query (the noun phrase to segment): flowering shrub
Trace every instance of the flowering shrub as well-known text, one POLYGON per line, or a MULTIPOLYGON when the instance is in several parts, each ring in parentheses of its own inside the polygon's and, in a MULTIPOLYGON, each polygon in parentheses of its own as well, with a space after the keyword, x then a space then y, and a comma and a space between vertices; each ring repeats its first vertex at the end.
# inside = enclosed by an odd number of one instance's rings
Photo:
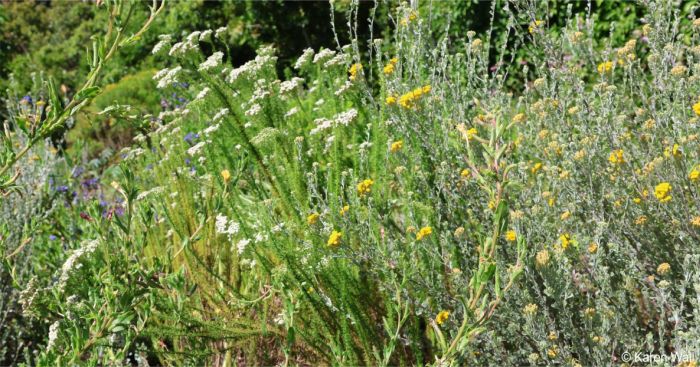
POLYGON ((51 323, 39 363, 115 363, 152 361, 162 364, 245 364, 436 365, 594 365, 621 364, 624 352, 643 351, 663 355, 700 352, 697 322, 700 254, 694 245, 700 229, 698 136, 693 132, 698 123, 700 22, 691 29, 678 28, 678 19, 667 2, 647 3, 648 17, 622 46, 591 39, 593 19, 573 14, 565 29, 549 29, 543 16, 528 4, 516 2, 505 8, 510 15, 507 35, 468 33, 466 39, 434 38, 425 17, 404 5, 394 9, 395 30, 389 39, 372 39, 364 51, 359 40, 337 49, 305 50, 285 79, 279 80, 274 46, 260 48, 255 58, 236 68, 217 36, 226 30, 203 30, 180 38, 165 34, 153 52, 169 55, 169 66, 153 76, 162 93, 180 95, 176 104, 166 104, 158 118, 130 114, 126 105, 107 108, 102 115, 126 116, 149 129, 119 154, 120 161, 104 173, 89 199, 65 210, 80 212, 82 233, 71 238, 72 247, 51 281, 34 280, 23 291, 24 312, 51 323), (513 65, 490 42, 500 36, 533 54, 521 75, 537 74, 522 90, 507 90, 513 65), (106 197, 113 205, 99 205, 106 197))

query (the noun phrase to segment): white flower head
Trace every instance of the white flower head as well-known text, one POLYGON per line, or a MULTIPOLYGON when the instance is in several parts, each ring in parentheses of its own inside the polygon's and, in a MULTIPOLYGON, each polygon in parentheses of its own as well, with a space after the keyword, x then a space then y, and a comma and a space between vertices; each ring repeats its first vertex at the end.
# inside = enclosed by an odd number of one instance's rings
POLYGON ((295 69, 300 69, 304 66, 310 61, 314 54, 314 50, 311 48, 307 48, 297 60, 294 66, 295 69))
POLYGON ((215 31, 215 38, 219 39, 224 36, 227 31, 227 27, 224 26, 219 28, 215 31))
POLYGON ((223 59, 223 53, 219 51, 216 52, 208 57, 206 61, 200 64, 198 70, 201 71, 205 71, 218 67, 221 63, 223 59))

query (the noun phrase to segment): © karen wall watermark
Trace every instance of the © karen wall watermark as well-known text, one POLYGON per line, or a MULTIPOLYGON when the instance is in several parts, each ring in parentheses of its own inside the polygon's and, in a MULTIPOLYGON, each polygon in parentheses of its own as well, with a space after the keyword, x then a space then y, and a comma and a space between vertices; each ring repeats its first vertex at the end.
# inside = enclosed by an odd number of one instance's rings
POLYGON ((629 363, 648 363, 657 364, 666 363, 677 364, 686 363, 690 366, 697 366, 698 357, 698 353, 688 352, 674 352, 670 354, 658 354, 646 352, 623 352, 621 356, 622 362, 629 363))

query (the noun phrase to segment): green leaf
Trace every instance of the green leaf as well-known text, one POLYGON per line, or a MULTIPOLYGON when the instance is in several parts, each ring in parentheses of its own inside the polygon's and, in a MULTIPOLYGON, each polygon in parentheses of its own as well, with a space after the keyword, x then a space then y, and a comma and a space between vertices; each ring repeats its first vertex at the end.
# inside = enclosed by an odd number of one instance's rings
POLYGON ((496 265, 495 263, 492 263, 488 264, 486 269, 483 270, 479 276, 479 282, 482 283, 488 282, 493 276, 496 270, 496 265))
POLYGON ((100 93, 101 89, 97 86, 93 86, 81 90, 76 94, 75 99, 79 101, 81 101, 87 99, 91 99, 98 95, 100 93))

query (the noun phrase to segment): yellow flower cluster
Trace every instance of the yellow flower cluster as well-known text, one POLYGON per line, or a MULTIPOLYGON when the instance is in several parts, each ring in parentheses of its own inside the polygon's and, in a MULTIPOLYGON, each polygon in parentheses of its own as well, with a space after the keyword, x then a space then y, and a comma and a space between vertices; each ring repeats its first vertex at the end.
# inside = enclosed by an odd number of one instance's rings
POLYGON ((605 61, 607 62, 600 63, 597 67, 598 73, 602 74, 611 72, 614 65, 615 64, 611 61, 605 61))
POLYGON ((349 70, 350 75, 349 79, 353 82, 356 78, 357 74, 361 71, 362 67, 362 65, 358 63, 352 64, 349 70))
POLYGON ((320 216, 318 213, 313 213, 308 216, 307 217, 307 221, 308 225, 313 225, 317 223, 320 216))
POLYGON ((561 244, 562 249, 567 249, 572 242, 571 237, 568 233, 564 233, 559 237, 561 244))
POLYGON ((618 149, 611 152, 608 159, 609 163, 614 166, 618 166, 624 164, 625 162, 624 156, 624 152, 622 149, 618 149))
POLYGON ((450 313, 449 311, 443 310, 439 312, 435 320, 438 325, 441 325, 448 320, 450 313))
POLYGON ((526 115, 523 113, 517 113, 512 119, 513 122, 516 123, 521 123, 525 121, 526 119, 526 115))
POLYGON ((510 230, 506 232, 505 237, 508 242, 512 242, 516 241, 517 237, 517 235, 515 231, 514 230, 510 230))
POLYGON ((696 103, 692 106, 692 108, 694 112, 697 116, 700 116, 700 101, 696 103))
POLYGON ((418 13, 412 10, 411 11, 407 17, 403 18, 400 22, 401 25, 404 26, 408 25, 411 22, 417 19, 418 17, 418 13))
POLYGON ((530 34, 534 33, 535 31, 539 29, 539 28, 543 23, 543 21, 541 20, 536 20, 533 22, 529 24, 528 30, 530 34))
POLYGON ((231 178, 231 175, 229 171, 229 170, 224 169, 226 170, 222 170, 221 173, 222 179, 223 179, 225 184, 229 182, 231 178))
POLYGON ((389 75, 393 73, 395 69, 395 66, 398 61, 398 58, 395 57, 390 59, 388 64, 384 66, 383 71, 383 72, 385 75, 389 75))
POLYGON ((391 152, 394 153, 402 149, 403 145, 403 141, 401 140, 399 140, 392 143, 390 149, 391 152))
POLYGON ((657 274, 662 275, 664 275, 668 273, 671 269, 670 264, 666 263, 661 263, 657 268, 657 274))
POLYGON ((693 169, 689 174, 688 177, 691 181, 698 181, 699 178, 700 180, 700 166, 698 166, 694 168, 693 169))
POLYGON ((398 99, 398 104, 404 108, 410 109, 415 107, 416 103, 424 94, 428 94, 431 90, 431 85, 425 85, 425 86, 417 88, 402 95, 398 99))
POLYGON ((473 140, 474 137, 478 135, 478 130, 474 127, 467 129, 466 125, 463 123, 459 123, 456 128, 462 136, 463 139, 469 141, 473 140))
POLYGON ((363 196, 371 192, 371 189, 374 183, 375 182, 371 179, 365 179, 357 185, 357 189, 358 195, 363 196))
POLYGON ((421 228, 416 235, 416 240, 420 240, 419 241, 428 236, 431 234, 432 234, 432 227, 428 226, 421 228))
POLYGON ((655 187, 655 191, 654 194, 657 199, 662 203, 670 201, 672 197, 671 197, 670 193, 672 188, 670 184, 667 182, 662 182, 655 187))
POLYGON ((333 230, 329 237, 328 241, 327 242, 327 246, 331 248, 335 248, 339 246, 341 242, 342 236, 342 232, 337 231, 333 230))

